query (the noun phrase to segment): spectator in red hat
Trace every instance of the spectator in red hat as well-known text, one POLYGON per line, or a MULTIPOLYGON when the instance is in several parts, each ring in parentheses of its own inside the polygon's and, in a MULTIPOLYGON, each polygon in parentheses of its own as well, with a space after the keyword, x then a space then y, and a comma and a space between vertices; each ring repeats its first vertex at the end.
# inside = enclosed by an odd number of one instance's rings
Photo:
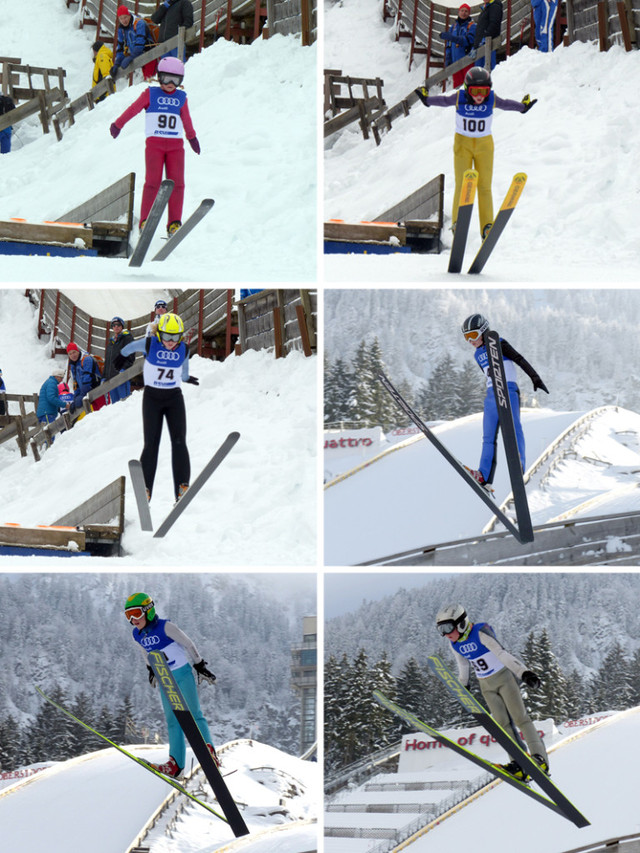
MULTIPOLYGON (((440 33, 440 38, 446 42, 445 55, 445 67, 468 55, 473 47, 476 30, 476 25, 471 19, 470 14, 471 10, 469 4, 463 3, 459 8, 457 17, 449 30, 440 33)), ((471 61, 467 67, 453 73, 453 87, 458 88, 463 84, 467 70, 474 65, 471 61)))
MULTIPOLYGON (((118 26, 116 55, 110 75, 115 80, 121 69, 125 70, 131 62, 145 51, 151 49, 155 44, 148 25, 142 17, 136 17, 131 13, 126 5, 120 5, 117 10, 117 20, 118 26)), ((154 75, 157 62, 153 60, 143 66, 143 75, 145 80, 149 80, 154 75)))
MULTIPOLYGON (((74 381, 74 393, 73 408, 79 408, 85 395, 100 384, 102 372, 98 363, 89 353, 82 353, 77 344, 72 341, 67 345, 66 350, 69 360, 69 368, 74 381)), ((105 396, 93 400, 92 409, 96 411, 106 404, 105 396)))

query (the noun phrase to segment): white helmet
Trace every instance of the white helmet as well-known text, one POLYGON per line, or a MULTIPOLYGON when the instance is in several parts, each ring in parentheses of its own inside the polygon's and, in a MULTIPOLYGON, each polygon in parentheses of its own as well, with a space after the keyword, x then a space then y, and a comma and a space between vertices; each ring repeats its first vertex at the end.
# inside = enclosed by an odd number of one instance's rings
POLYGON ((457 604, 450 604, 443 607, 438 613, 436 617, 436 625, 439 632, 444 637, 456 628, 462 636, 471 624, 468 618, 465 608, 461 605, 457 604))

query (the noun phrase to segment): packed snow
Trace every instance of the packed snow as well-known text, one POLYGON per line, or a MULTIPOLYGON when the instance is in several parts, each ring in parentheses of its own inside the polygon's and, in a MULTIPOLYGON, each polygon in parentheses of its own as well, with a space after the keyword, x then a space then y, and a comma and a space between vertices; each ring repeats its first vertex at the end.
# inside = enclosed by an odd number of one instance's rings
MULTIPOLYGON (((415 436, 386 437, 349 455, 332 449, 325 449, 325 561, 326 565, 349 565, 380 558, 411 549, 479 535, 494 516, 426 438, 418 431, 415 436)), ((636 485, 640 456, 640 414, 611 407, 594 417, 585 435, 556 451, 556 464, 546 478, 532 474, 527 490, 533 525, 559 520, 568 512, 574 517, 640 510, 640 491, 636 485)), ((548 409, 522 409, 522 420, 527 448, 527 470, 540 457, 550 444, 581 416, 581 412, 555 412, 548 409)), ((433 431, 457 458, 475 468, 481 447, 482 417, 480 413, 435 426, 433 431)), ((504 451, 499 440, 496 476, 494 483, 496 504, 501 505, 511 490, 504 451)), ((333 433, 325 433, 326 440, 330 441, 333 433)))
MULTIPOLYGON (((168 785, 114 749, 110 748, 61 763, 3 789, 0 793, 0 819, 4 849, 31 851, 46 849, 52 853, 83 849, 89 837, 94 853, 120 853, 139 838, 156 853, 203 853, 227 847, 234 837, 229 826, 180 794, 154 824, 147 825, 153 814, 174 792, 168 785)), ((243 837, 243 849, 252 853, 303 853, 317 847, 316 823, 320 796, 318 764, 291 756, 254 740, 233 742, 220 748, 221 769, 232 796, 238 805, 251 834, 243 837)), ((166 745, 126 747, 147 761, 166 760, 166 745)), ((188 788, 218 811, 219 807, 212 797, 209 784, 200 773, 188 788)))
MULTIPOLYGON (((156 540, 140 530, 134 495, 127 477, 122 558, 101 558, 101 564, 146 566, 221 565, 315 565, 317 537, 316 440, 317 406, 317 359, 294 352, 279 360, 269 351, 250 351, 221 362, 194 356, 189 363, 200 384, 183 386, 187 413, 187 435, 193 479, 230 431, 239 431, 242 437, 166 538, 156 540)), ((138 458, 142 449, 141 393, 134 393, 124 401, 104 408, 77 422, 72 429, 59 435, 37 463, 31 454, 23 459, 14 440, 0 445, 3 492, 1 523, 12 522, 26 525, 51 524, 127 471, 128 460, 138 458)), ((0 364, 8 393, 36 393, 53 369, 48 340, 36 338, 37 313, 21 290, 0 290, 0 313, 7 319, 0 343, 0 364)), ((174 504, 169 439, 165 429, 161 444, 151 512, 155 529, 174 504)), ((152 305, 150 292, 134 294, 132 313, 126 311, 128 294, 124 291, 111 291, 111 308, 104 315, 140 316, 139 304, 152 305)), ((37 558, 5 557, 2 564, 22 565, 37 558)), ((17 414, 17 404, 9 402, 9 412, 17 414)), ((91 293, 86 293, 85 304, 91 303, 91 293)), ((66 359, 59 359, 58 364, 66 368, 66 359)))
MULTIPOLYGON (((317 194, 316 95, 316 46, 302 47, 298 38, 277 35, 244 46, 223 39, 188 60, 184 85, 202 153, 197 157, 186 144, 184 219, 204 197, 214 197, 216 204, 209 215, 167 261, 130 269, 126 259, 2 255, 3 282, 125 282, 258 281, 310 281, 316 276, 316 198, 317 194)), ((2 181, 0 221, 19 216, 33 223, 57 219, 132 171, 136 173, 134 233, 137 228, 144 174, 144 119, 140 115, 127 124, 116 141, 109 134, 109 125, 141 94, 146 84, 141 80, 129 88, 123 77, 115 95, 76 116, 73 127, 66 126, 60 143, 53 132, 43 135, 37 116, 15 127, 11 153, 0 158, 2 181)), ((93 27, 80 28, 80 4, 68 10, 64 0, 29 0, 29 22, 3 28, 3 55, 19 57, 27 65, 66 69, 65 87, 72 101, 91 88, 93 27)), ((15 20, 15 3, 0 0, 0 13, 5 20, 15 20)), ((148 257, 161 245, 160 227, 148 257)))
MULTIPOLYGON (((636 282, 640 251, 633 223, 640 218, 640 191, 634 163, 635 104, 640 83, 640 53, 636 50, 626 53, 619 45, 600 53, 597 44, 576 43, 547 55, 524 47, 492 71, 495 91, 502 97, 520 101, 526 93, 539 101, 526 115, 497 110, 494 119, 495 156, 493 178, 494 207, 497 212, 514 173, 524 171, 529 177, 520 201, 505 232, 480 277, 483 282, 636 282)), ((326 281, 406 282, 447 281, 453 284, 463 279, 447 275, 454 173, 453 164, 454 109, 427 108, 417 103, 406 118, 398 118, 377 147, 372 137, 365 141, 356 122, 325 141, 324 217, 357 221, 373 219, 441 173, 445 175, 443 254, 326 255, 324 260, 326 281)), ((425 58, 418 56, 408 70, 409 39, 395 40, 394 21, 382 22, 382 4, 376 0, 326 3, 324 66, 354 77, 383 78, 383 96, 389 106, 397 104, 425 80, 425 58)), ((466 270, 481 241, 475 210, 464 265, 466 270)))

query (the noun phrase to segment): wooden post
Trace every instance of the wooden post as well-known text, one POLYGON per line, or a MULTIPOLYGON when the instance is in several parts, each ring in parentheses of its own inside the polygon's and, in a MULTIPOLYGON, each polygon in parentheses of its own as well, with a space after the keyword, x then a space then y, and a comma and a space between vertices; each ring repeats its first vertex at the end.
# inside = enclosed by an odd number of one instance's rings
POLYGON ((301 339, 302 347, 305 356, 309 357, 312 353, 310 343, 305 311, 302 305, 296 305, 296 312, 301 339))
POLYGON ((46 104, 46 99, 44 90, 37 93, 37 97, 39 104, 40 118, 43 130, 43 133, 48 134, 49 132, 49 123, 46 104))
MULTIPOLYGON (((58 332, 59 317, 60 305, 60 301, 61 295, 60 290, 56 290, 56 296, 54 318, 53 336, 54 342, 58 332)), ((55 342, 51 354, 51 358, 55 358, 55 342)))
POLYGON ((617 5, 617 9, 625 51, 629 52, 632 48, 631 36, 627 11, 625 4, 622 0, 618 0, 617 5))
POLYGON ((201 7, 200 31, 199 42, 199 52, 203 51, 204 45, 205 21, 206 12, 207 0, 202 0, 201 7))
POLYGON ((276 359, 284 356, 283 345, 283 338, 284 338, 282 326, 282 310, 280 306, 276 306, 273 310, 274 339, 275 355, 276 359))
POLYGON ((599 49, 601 52, 605 52, 609 49, 608 26, 608 10, 606 0, 600 0, 597 4, 598 37, 599 41, 599 49))
POLYGON ((233 291, 227 288, 226 307, 225 346, 225 359, 231 352, 231 344, 232 324, 231 324, 233 300, 233 291))
POLYGON ((311 43, 311 5, 310 0, 301 0, 301 30, 302 46, 309 46, 311 43))
POLYGON ((39 339, 44 333, 43 322, 44 304, 45 290, 41 288, 40 293, 38 323, 37 333, 39 339))
POLYGON ((200 288, 199 295, 198 320, 198 339, 197 354, 202 357, 203 347, 204 309, 204 290, 200 288))
POLYGON ((575 21, 573 0, 566 0, 567 30, 565 34, 565 42, 568 46, 573 43, 575 39, 575 21))

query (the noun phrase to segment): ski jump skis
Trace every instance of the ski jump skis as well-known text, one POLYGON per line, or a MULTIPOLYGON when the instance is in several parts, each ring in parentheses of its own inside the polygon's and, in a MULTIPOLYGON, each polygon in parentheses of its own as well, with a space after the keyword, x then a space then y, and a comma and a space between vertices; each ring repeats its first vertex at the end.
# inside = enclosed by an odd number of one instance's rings
POLYGON ((216 798, 236 838, 250 833, 236 803, 233 799, 221 774, 191 713, 162 652, 153 650, 148 653, 148 661, 162 690, 170 704, 180 726, 212 788, 216 798))
POLYGON ((147 218, 139 236, 138 242, 129 261, 129 266, 136 267, 140 267, 144 260, 149 247, 164 211, 167 205, 174 188, 174 182, 171 180, 162 180, 157 194, 147 218))
POLYGON ((214 200, 208 198, 202 200, 197 208, 173 235, 169 237, 165 244, 160 250, 152 259, 152 261, 164 261, 184 239, 209 212, 215 204, 214 200))
POLYGON ((458 212, 450 255, 448 273, 459 273, 462 267, 463 260, 478 182, 478 172, 474 170, 466 170, 464 174, 460 194, 458 212))
POLYGON ((488 491, 471 476, 464 466, 445 446, 420 418, 383 373, 379 373, 378 378, 401 410, 402 409, 427 438, 491 510, 503 524, 521 544, 528 540, 523 539, 518 528, 496 504, 488 491))
POLYGON ((488 330, 485 334, 486 347, 488 358, 489 373, 493 387, 505 451, 519 529, 522 542, 533 542, 534 536, 519 453, 501 348, 499 334, 495 331, 488 330))
POLYGON ((511 184, 496 218, 481 245, 468 271, 469 274, 477 274, 481 272, 506 226, 520 198, 527 180, 527 175, 523 173, 518 173, 513 176, 511 184))
POLYGON ((77 717, 67 709, 48 696, 36 685, 36 689, 45 700, 78 724, 114 748, 119 752, 160 779, 221 820, 228 823, 227 818, 186 789, 183 785, 173 778, 166 776, 158 771, 145 761, 122 747, 77 717))
POLYGON ((431 726, 417 718, 413 713, 402 708, 383 694, 378 690, 374 690, 373 695, 378 704, 395 714, 416 730, 423 731, 440 743, 473 763, 495 777, 504 781, 561 816, 566 817, 562 810, 555 802, 505 771, 498 766, 484 759, 431 726))
POLYGON ((534 761, 493 718, 489 713, 446 667, 438 656, 429 656, 428 663, 430 668, 436 676, 440 678, 450 692, 477 721, 487 731, 554 802, 564 817, 575 824, 579 828, 583 828, 591 824, 556 786, 534 761))
POLYGON ((128 464, 139 516, 142 531, 152 531, 153 527, 141 462, 138 460, 130 460, 128 464))

